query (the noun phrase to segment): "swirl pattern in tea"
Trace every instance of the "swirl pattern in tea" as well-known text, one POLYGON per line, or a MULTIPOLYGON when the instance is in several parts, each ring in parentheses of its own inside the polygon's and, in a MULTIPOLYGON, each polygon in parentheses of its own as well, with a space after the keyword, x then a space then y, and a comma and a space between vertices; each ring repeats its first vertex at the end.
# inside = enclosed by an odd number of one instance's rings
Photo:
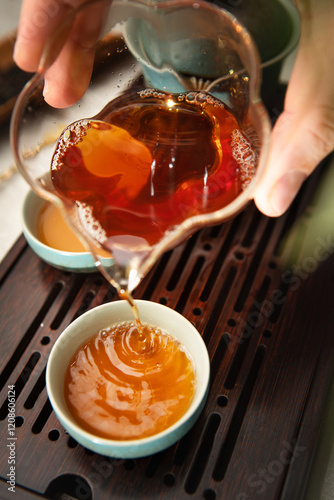
POLYGON ((64 390, 66 402, 74 418, 85 430, 101 437, 118 440, 140 439, 159 433, 172 425, 182 417, 189 407, 193 398, 196 381, 193 363, 185 348, 168 333, 142 323, 142 331, 138 332, 136 324, 131 322, 123 322, 101 331, 79 348, 73 357, 66 373, 64 390))

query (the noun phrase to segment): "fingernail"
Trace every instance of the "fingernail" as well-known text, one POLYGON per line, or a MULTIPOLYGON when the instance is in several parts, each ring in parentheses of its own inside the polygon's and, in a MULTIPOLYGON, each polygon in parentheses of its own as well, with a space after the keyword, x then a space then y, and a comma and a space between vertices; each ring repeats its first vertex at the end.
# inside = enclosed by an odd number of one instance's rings
POLYGON ((15 63, 17 58, 18 52, 18 45, 17 41, 16 41, 13 48, 13 52, 12 56, 15 63))
POLYGON ((43 97, 46 98, 47 98, 49 91, 49 85, 47 80, 45 78, 44 82, 43 93, 43 97))
POLYGON ((283 175, 278 181, 272 190, 270 197, 270 202, 277 215, 283 214, 289 207, 299 190, 302 184, 305 180, 307 176, 304 172, 298 171, 290 171, 283 175))

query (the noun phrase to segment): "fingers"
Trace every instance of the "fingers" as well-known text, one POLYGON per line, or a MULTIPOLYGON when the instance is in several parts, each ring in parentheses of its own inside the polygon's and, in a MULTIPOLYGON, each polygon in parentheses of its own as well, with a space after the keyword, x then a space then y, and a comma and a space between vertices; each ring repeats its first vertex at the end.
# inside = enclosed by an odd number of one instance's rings
POLYGON ((283 214, 289 207, 299 190, 304 181, 312 172, 324 156, 325 148, 319 146, 319 138, 313 131, 313 126, 309 127, 306 116, 298 118, 294 113, 290 114, 286 111, 278 120, 273 130, 271 140, 271 145, 268 162, 265 174, 255 193, 255 202, 260 211, 266 215, 275 217, 283 214))
POLYGON ((60 108, 66 107, 79 100, 89 85, 94 59, 95 49, 110 2, 109 0, 102 0, 83 8, 77 16, 69 31, 64 32, 67 38, 50 46, 47 43, 73 7, 82 4, 84 0, 25 0, 22 8, 17 39, 14 51, 14 59, 21 68, 27 71, 37 71, 43 54, 47 69, 45 74, 44 99, 52 106, 60 108), (48 47, 47 54, 42 52, 48 47))
POLYGON ((326 105, 320 106, 309 100, 305 101, 305 112, 298 114, 295 109, 291 111, 285 110, 276 123, 272 132, 270 152, 265 173, 255 193, 255 202, 260 211, 269 216, 280 216, 288 209, 304 181, 314 170, 317 166, 334 148, 334 115, 333 97, 326 105))
POLYGON ((37 70, 43 50, 47 40, 50 35, 60 23, 70 9, 70 5, 57 0, 25 0, 22 5, 16 41, 13 54, 14 60, 19 67, 24 70, 29 72, 33 72, 37 70))
POLYGON ((84 9, 76 18, 75 22, 64 46, 56 61, 52 65, 46 72, 45 77, 45 83, 43 95, 47 103, 54 107, 61 108, 69 106, 78 101, 82 96, 89 85, 94 61, 96 43, 99 37, 109 4, 106 2, 99 2, 84 9))
POLYGON ((268 216, 279 216, 286 211, 295 197, 304 181, 313 171, 317 166, 334 148, 334 47, 330 42, 334 27, 334 4, 329 4, 327 0, 323 0, 321 5, 327 7, 308 14, 302 21, 302 29, 299 50, 288 87, 283 113, 277 121, 272 132, 270 149, 266 170, 262 179, 256 190, 254 200, 259 209, 268 216))
POLYGON ((45 101, 51 106, 58 108, 68 107, 78 101, 84 94, 90 82, 91 75, 95 52, 95 48, 88 49, 72 42, 66 44, 60 56, 54 64, 47 71, 45 75, 45 80, 43 94, 45 101))

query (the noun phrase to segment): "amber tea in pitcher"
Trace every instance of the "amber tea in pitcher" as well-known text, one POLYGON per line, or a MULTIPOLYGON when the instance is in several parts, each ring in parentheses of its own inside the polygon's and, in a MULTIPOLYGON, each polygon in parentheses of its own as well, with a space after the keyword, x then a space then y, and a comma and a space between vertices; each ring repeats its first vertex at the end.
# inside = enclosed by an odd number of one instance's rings
POLYGON ((111 102, 95 117, 78 121, 68 126, 61 135, 53 157, 51 171, 53 184, 60 195, 76 204, 82 226, 101 247, 109 251, 120 266, 128 265, 129 253, 119 252, 120 246, 126 247, 132 256, 139 252, 149 252, 163 237, 188 218, 221 209, 237 197, 253 178, 257 161, 256 150, 246 136, 242 133, 234 116, 222 102, 205 92, 190 92, 174 94, 148 89, 137 92, 133 91, 111 102))

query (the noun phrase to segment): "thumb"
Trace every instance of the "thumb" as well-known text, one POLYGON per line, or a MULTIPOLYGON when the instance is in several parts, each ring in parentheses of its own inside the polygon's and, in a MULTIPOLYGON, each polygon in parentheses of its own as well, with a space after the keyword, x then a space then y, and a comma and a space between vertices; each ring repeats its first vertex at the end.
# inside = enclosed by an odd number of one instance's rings
POLYGON ((288 209, 305 179, 314 171, 317 166, 334 148, 334 110, 331 104, 327 105, 316 106, 309 108, 306 104, 302 113, 285 110, 277 121, 272 132, 271 143, 267 165, 263 176, 255 192, 254 200, 260 211, 269 216, 280 216, 288 209))
POLYGON ((314 131, 314 127, 309 127, 306 120, 302 117, 298 117, 286 110, 278 119, 272 132, 271 143, 267 165, 262 179, 256 190, 254 200, 260 211, 269 216, 278 216, 284 213, 292 202, 304 181, 312 172, 325 154, 321 139, 314 131))
POLYGON ((256 204, 263 213, 269 216, 279 216, 285 212, 295 197, 303 182, 323 159, 334 149, 334 108, 333 104, 334 94, 333 78, 334 74, 334 46, 328 43, 332 36, 334 25, 334 2, 326 0, 301 0, 297 2, 301 10, 301 35, 298 53, 291 77, 289 82, 283 111, 276 123, 272 131, 270 148, 266 170, 256 190, 254 198, 256 204))

